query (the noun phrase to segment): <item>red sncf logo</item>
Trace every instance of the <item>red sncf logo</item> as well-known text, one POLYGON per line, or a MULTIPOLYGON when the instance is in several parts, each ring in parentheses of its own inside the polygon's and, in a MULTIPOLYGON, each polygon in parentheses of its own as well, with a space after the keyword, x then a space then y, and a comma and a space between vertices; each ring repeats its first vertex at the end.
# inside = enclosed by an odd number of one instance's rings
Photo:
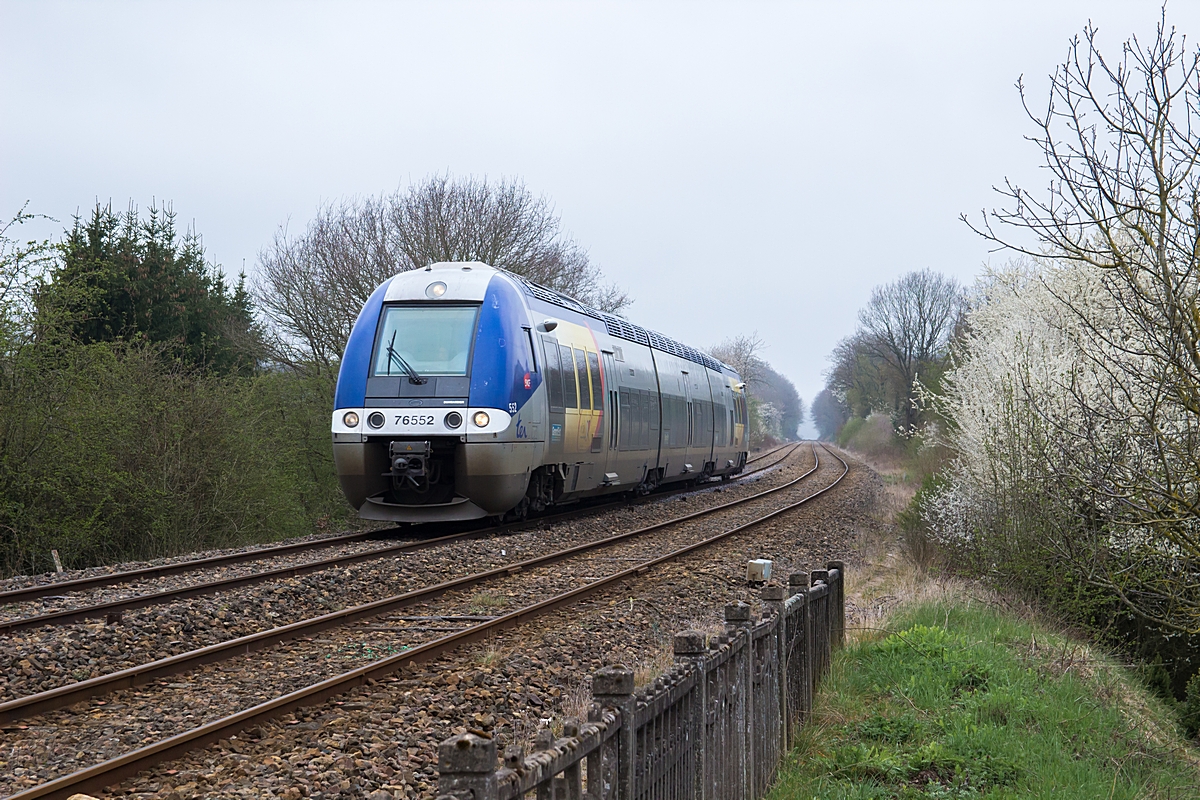
POLYGON ((524 389, 528 390, 532 388, 531 385, 531 375, 527 371, 524 375, 523 383, 524 381, 524 389))

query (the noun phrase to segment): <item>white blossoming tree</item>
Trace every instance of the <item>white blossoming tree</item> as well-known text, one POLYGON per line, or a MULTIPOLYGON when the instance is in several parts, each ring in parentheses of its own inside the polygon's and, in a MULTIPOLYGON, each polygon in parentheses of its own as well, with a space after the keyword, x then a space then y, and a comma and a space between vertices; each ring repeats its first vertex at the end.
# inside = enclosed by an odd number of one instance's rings
POLYGON ((1067 580, 1115 595, 1134 613, 1168 628, 1200 632, 1200 304, 1200 50, 1190 49, 1163 18, 1149 46, 1131 37, 1114 63, 1103 58, 1092 27, 1073 42, 1067 61, 1053 74, 1046 112, 1030 113, 1052 182, 1045 197, 1008 183, 1002 191, 1011 205, 984 217, 977 231, 1028 258, 1028 262, 988 275, 981 284, 956 367, 948 377, 943 403, 957 457, 952 485, 927 504, 937 535, 969 547, 999 571, 1023 569, 1030 559, 1048 558, 1067 580), (1022 231, 1037 234, 1028 245, 1022 231))

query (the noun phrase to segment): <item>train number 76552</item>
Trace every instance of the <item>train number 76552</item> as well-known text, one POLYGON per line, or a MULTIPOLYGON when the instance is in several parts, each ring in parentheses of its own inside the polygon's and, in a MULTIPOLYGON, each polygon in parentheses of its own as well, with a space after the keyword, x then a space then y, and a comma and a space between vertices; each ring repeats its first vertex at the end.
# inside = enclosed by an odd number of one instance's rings
POLYGON ((434 417, 425 415, 396 415, 396 425, 434 425, 434 417))

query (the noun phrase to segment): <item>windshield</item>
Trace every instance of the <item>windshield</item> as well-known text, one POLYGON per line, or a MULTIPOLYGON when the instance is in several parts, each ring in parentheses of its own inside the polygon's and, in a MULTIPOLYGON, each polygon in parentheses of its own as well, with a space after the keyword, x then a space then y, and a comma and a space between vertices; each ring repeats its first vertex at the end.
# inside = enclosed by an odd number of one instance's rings
POLYGON ((472 339, 475 329, 478 306, 393 306, 385 308, 373 371, 374 376, 404 376, 409 374, 406 364, 421 376, 466 376, 472 339))

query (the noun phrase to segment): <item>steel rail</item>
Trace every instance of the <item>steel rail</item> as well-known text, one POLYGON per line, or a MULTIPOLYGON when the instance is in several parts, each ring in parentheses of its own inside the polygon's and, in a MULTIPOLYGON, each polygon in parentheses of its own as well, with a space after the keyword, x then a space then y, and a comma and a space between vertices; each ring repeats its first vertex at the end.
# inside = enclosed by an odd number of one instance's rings
POLYGON ((358 541, 379 535, 380 531, 368 531, 305 542, 267 547, 240 553, 222 555, 87 577, 58 582, 46 583, 0 592, 0 605, 26 601, 43 597, 179 573, 267 558, 283 554, 327 547, 358 541))
MULTIPOLYGON (((172 759, 192 750, 300 708, 313 705, 383 677, 419 660, 424 661, 464 644, 482 639, 500 630, 516 626, 543 614, 574 602, 612 584, 641 575, 653 567, 712 544, 809 502, 837 486, 849 471, 848 464, 822 444, 823 449, 843 464, 843 472, 833 483, 802 499, 711 537, 696 542, 582 586, 496 618, 439 638, 414 648, 317 683, 95 765, 12 795, 6 800, 33 800, 37 798, 67 798, 74 793, 100 789, 155 765, 172 759)), ((820 464, 813 446, 815 465, 806 475, 814 473, 820 464)), ((785 487, 777 487, 755 496, 771 493, 785 487)))
POLYGON ((816 471, 818 464, 793 480, 781 485, 752 495, 641 528, 574 546, 550 553, 393 596, 247 635, 126 669, 0 703, 0 724, 6 724, 121 689, 144 685, 162 677, 265 648, 279 642, 310 634, 430 599, 450 590, 467 587, 534 567, 548 565, 584 552, 605 547, 673 525, 704 516, 769 495, 796 484, 816 471))
MULTIPOLYGON (((498 527, 482 527, 426 539, 422 539, 365 551, 194 584, 97 604, 87 605, 31 616, 0 621, 0 635, 48 625, 64 625, 79 621, 213 593, 377 559, 396 553, 407 552, 438 546, 447 542, 489 536, 506 531, 519 530, 544 523, 556 523, 617 508, 644 503, 673 494, 669 491, 640 498, 632 502, 620 501, 571 509, 533 520, 512 523, 498 527)), ((798 443, 775 462, 743 476, 747 477, 769 469, 787 458, 798 448, 798 443)), ((698 490, 693 486, 675 490, 675 494, 698 490)))

